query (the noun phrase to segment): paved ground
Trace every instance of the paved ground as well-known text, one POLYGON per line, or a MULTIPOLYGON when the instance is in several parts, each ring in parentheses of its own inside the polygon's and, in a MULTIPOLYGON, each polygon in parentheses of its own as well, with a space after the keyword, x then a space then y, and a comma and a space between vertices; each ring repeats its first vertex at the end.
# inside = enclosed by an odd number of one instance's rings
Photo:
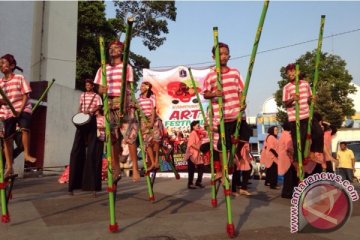
MULTIPOLYGON (((189 190, 186 187, 186 179, 158 178, 155 187, 156 201, 152 203, 148 201, 146 187, 144 178, 139 183, 134 183, 128 178, 122 179, 118 187, 118 198, 116 204, 116 218, 120 228, 118 233, 108 233, 108 194, 103 190, 95 199, 91 193, 78 191, 74 196, 67 195, 67 186, 57 183, 57 176, 45 176, 41 177, 20 179, 16 181, 10 206, 11 222, 6 224, 0 223, 0 237, 5 240, 37 239, 41 240, 64 239, 90 240, 94 239, 147 240, 153 239, 164 240, 181 239, 210 240, 228 239, 226 233, 226 211, 222 191, 218 195, 219 207, 213 208, 210 203, 210 193, 209 180, 205 178, 206 189, 189 190)), ((250 197, 240 196, 232 200, 233 212, 233 219, 237 234, 236 239, 249 239, 253 240, 262 239, 303 239, 310 240, 333 239, 359 239, 360 229, 360 201, 354 202, 352 216, 344 226, 335 232, 324 234, 317 234, 303 233, 291 234, 289 229, 290 213, 290 200, 280 198, 280 190, 271 190, 263 185, 263 181, 252 180, 251 191, 255 195, 250 197)), ((360 193, 358 183, 356 187, 360 193)))

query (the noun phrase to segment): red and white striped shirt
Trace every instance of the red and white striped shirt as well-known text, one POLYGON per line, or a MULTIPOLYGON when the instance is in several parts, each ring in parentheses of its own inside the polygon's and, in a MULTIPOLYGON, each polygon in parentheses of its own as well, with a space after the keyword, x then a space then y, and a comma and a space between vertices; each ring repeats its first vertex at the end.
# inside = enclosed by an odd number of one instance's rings
MULTIPOLYGON (((123 65, 121 62, 120 64, 113 66, 106 64, 106 75, 108 90, 108 96, 112 97, 116 97, 120 96, 121 91, 121 87, 122 73, 123 65)), ((127 72, 126 79, 129 83, 134 81, 133 70, 131 66, 127 64, 127 72)), ((95 84, 102 85, 102 68, 99 68, 95 77, 94 82, 95 84)), ((130 85, 126 88, 130 89, 130 85)))
MULTIPOLYGON (((18 74, 14 74, 11 79, 7 80, 5 80, 4 76, 0 81, 0 86, 6 95, 9 99, 15 109, 15 111, 20 112, 22 105, 23 100, 23 96, 29 94, 31 91, 30 85, 23 75, 18 74)), ((5 104, 1 106, 1 111, 2 116, 0 116, 4 119, 7 119, 14 116, 9 106, 5 104)), ((30 102, 29 99, 28 99, 23 110, 23 112, 32 113, 32 107, 30 102)), ((0 99, 2 99, 2 96, 0 96, 0 99)))
MULTIPOLYGON (((240 75, 239 71, 233 68, 229 68, 229 71, 221 74, 221 82, 223 94, 222 98, 223 100, 223 108, 224 120, 227 122, 236 120, 238 115, 240 111, 240 99, 241 93, 244 87, 241 75, 240 75)), ((218 89, 216 84, 217 78, 216 72, 213 68, 206 77, 204 81, 204 91, 214 92, 218 89)), ((219 119, 219 107, 218 103, 217 98, 213 98, 212 102, 214 115, 214 119, 219 119)))
MULTIPOLYGON (((299 93, 300 97, 299 102, 299 107, 300 111, 299 112, 300 120, 305 119, 309 117, 309 111, 308 98, 312 95, 310 86, 308 82, 300 79, 299 84, 299 93)), ((283 90, 283 94, 282 101, 285 102, 291 99, 295 93, 295 84, 294 82, 290 82, 284 86, 283 90)), ((288 119, 289 123, 296 120, 295 109, 295 104, 294 102, 294 106, 287 108, 288 119)))
POLYGON ((80 111, 83 112, 87 111, 92 112, 93 112, 98 109, 98 107, 103 105, 101 97, 97 94, 93 92, 83 92, 80 96, 80 107, 81 105, 80 111))
POLYGON ((153 109, 156 107, 156 103, 155 96, 154 98, 152 94, 152 96, 148 98, 140 96, 138 99, 138 103, 142 111, 146 117, 150 117, 152 114, 153 109))
POLYGON ((104 141, 105 139, 105 117, 102 115, 97 115, 96 118, 97 124, 98 136, 97 136, 100 141, 104 141))

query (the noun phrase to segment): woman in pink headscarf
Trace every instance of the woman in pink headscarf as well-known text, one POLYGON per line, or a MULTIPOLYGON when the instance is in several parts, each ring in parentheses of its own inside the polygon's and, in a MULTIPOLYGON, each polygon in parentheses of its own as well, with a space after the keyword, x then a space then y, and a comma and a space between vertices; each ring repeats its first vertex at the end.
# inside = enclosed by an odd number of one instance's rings
POLYGON ((279 139, 278 146, 278 155, 279 153, 278 162, 278 175, 284 175, 284 179, 281 197, 284 198, 291 198, 292 196, 294 187, 297 186, 298 181, 297 174, 295 167, 293 164, 294 161, 293 156, 294 152, 289 123, 285 122, 283 125, 283 131, 279 139))
POLYGON ((188 163, 188 189, 196 189, 196 187, 203 188, 204 188, 204 185, 202 185, 202 177, 204 170, 204 164, 203 159, 200 155, 200 148, 201 142, 202 132, 199 125, 199 121, 193 121, 190 126, 191 128, 191 132, 187 143, 187 147, 186 152, 184 158, 188 163), (193 181, 195 169, 195 166, 198 170, 198 176, 196 182, 194 187, 193 181))
POLYGON ((278 145, 278 141, 277 136, 278 132, 278 128, 277 126, 273 126, 268 129, 268 135, 265 140, 265 160, 263 160, 265 164, 265 167, 268 169, 266 173, 266 178, 268 179, 270 186, 271 189, 278 189, 277 183, 278 173, 278 165, 277 167, 278 159, 278 155, 277 151, 278 145))
MULTIPOLYGON (((241 157, 240 162, 239 160, 238 170, 241 170, 241 177, 242 177, 240 190, 239 193, 243 195, 249 196, 253 195, 247 191, 248 189, 247 187, 251 172, 251 162, 252 158, 250 156, 250 147, 248 142, 245 142, 245 143, 241 149, 240 155, 241 157)), ((242 142, 239 143, 242 144, 242 142)))

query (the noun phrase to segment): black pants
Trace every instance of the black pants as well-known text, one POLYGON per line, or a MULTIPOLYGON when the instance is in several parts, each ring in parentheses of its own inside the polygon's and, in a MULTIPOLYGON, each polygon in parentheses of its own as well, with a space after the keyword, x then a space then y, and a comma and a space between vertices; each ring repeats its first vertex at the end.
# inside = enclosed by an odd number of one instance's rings
POLYGON ((331 161, 326 161, 326 172, 333 173, 334 173, 333 166, 331 161))
POLYGON ((267 173, 269 176, 270 189, 271 188, 275 188, 277 187, 278 175, 278 170, 277 165, 274 161, 271 166, 270 165, 270 169, 269 167, 267 173))
POLYGON ((196 165, 189 159, 188 160, 188 185, 192 185, 193 183, 194 176, 195 170, 195 165, 197 168, 198 172, 198 176, 196 182, 198 184, 199 184, 203 181, 202 180, 204 169, 204 164, 200 164, 196 165))
MULTIPOLYGON (((304 153, 306 138, 307 130, 308 118, 301 120, 300 121, 300 135, 301 141, 302 157, 304 160, 304 153)), ((297 161, 298 161, 297 150, 298 149, 297 146, 296 127, 296 122, 294 121, 292 122, 290 122, 290 128, 293 145, 294 153, 294 160, 297 161)))
MULTIPOLYGON (((232 177, 232 183, 231 188, 232 186, 232 192, 236 192, 237 191, 237 187, 240 186, 241 180, 242 171, 238 170, 234 170, 232 177)), ((235 165, 234 168, 236 169, 235 165)))
MULTIPOLYGON (((224 123, 225 127, 225 145, 227 150, 231 150, 232 147, 231 136, 234 136, 237 129, 236 130, 237 121, 232 121, 234 122, 226 122, 224 123)), ((246 120, 242 120, 240 124, 240 128, 239 137, 240 139, 248 142, 252 134, 252 130, 251 129, 247 123, 246 120)), ((222 148, 221 138, 220 137, 218 143, 217 147, 221 150, 222 148)), ((219 125, 218 128, 218 132, 221 137, 221 130, 219 125)), ((237 146, 236 152, 239 153, 241 149, 237 146)))
POLYGON ((242 171, 241 176, 242 176, 241 183, 241 188, 242 190, 246 190, 248 189, 247 185, 248 187, 248 182, 250 178, 251 172, 251 170, 247 170, 249 171, 242 171))
POLYGON ((291 165, 287 172, 285 173, 284 178, 283 186, 282 191, 282 195, 281 193, 282 198, 289 198, 289 200, 292 196, 294 188, 295 187, 298 185, 298 181, 297 173, 295 168, 291 163, 291 165))
MULTIPOLYGON (((68 190, 72 191, 75 189, 81 189, 87 191, 93 191, 100 190, 96 186, 99 181, 99 179, 95 179, 97 170, 96 169, 97 165, 96 162, 98 158, 96 151, 96 144, 97 138, 96 134, 97 130, 96 122, 96 118, 92 117, 90 122, 86 125, 81 127, 76 130, 74 141, 70 156, 70 162, 69 181, 68 190)), ((100 180, 101 182, 101 174, 100 176, 100 180)))

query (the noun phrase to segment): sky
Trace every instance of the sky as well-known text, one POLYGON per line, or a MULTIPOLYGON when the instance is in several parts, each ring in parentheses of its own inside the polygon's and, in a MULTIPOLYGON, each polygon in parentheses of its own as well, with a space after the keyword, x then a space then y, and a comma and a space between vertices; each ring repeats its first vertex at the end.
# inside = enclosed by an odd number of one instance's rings
MULTIPOLYGON (((360 2, 339 1, 270 1, 250 82, 247 98, 247 116, 253 116, 262 111, 262 106, 265 100, 273 96, 278 87, 277 82, 281 79, 280 68, 294 61, 307 52, 317 48, 320 25, 321 15, 326 15, 323 37, 322 51, 340 56, 347 64, 346 68, 353 77, 353 82, 360 85, 360 2)), ((167 39, 164 44, 154 51, 150 51, 142 44, 141 39, 133 39, 131 43, 131 50, 151 60, 150 69, 168 69, 179 65, 190 66, 194 68, 212 65, 211 49, 213 45, 213 27, 217 26, 219 30, 219 41, 227 43, 230 47, 231 58, 228 65, 239 69, 245 81, 251 52, 253 47, 255 36, 263 6, 263 1, 176 1, 177 17, 175 22, 168 21, 169 34, 165 35, 167 39), (197 65, 190 64, 205 63, 197 65)), ((115 17, 114 4, 110 1, 106 3, 106 17, 115 17)))

